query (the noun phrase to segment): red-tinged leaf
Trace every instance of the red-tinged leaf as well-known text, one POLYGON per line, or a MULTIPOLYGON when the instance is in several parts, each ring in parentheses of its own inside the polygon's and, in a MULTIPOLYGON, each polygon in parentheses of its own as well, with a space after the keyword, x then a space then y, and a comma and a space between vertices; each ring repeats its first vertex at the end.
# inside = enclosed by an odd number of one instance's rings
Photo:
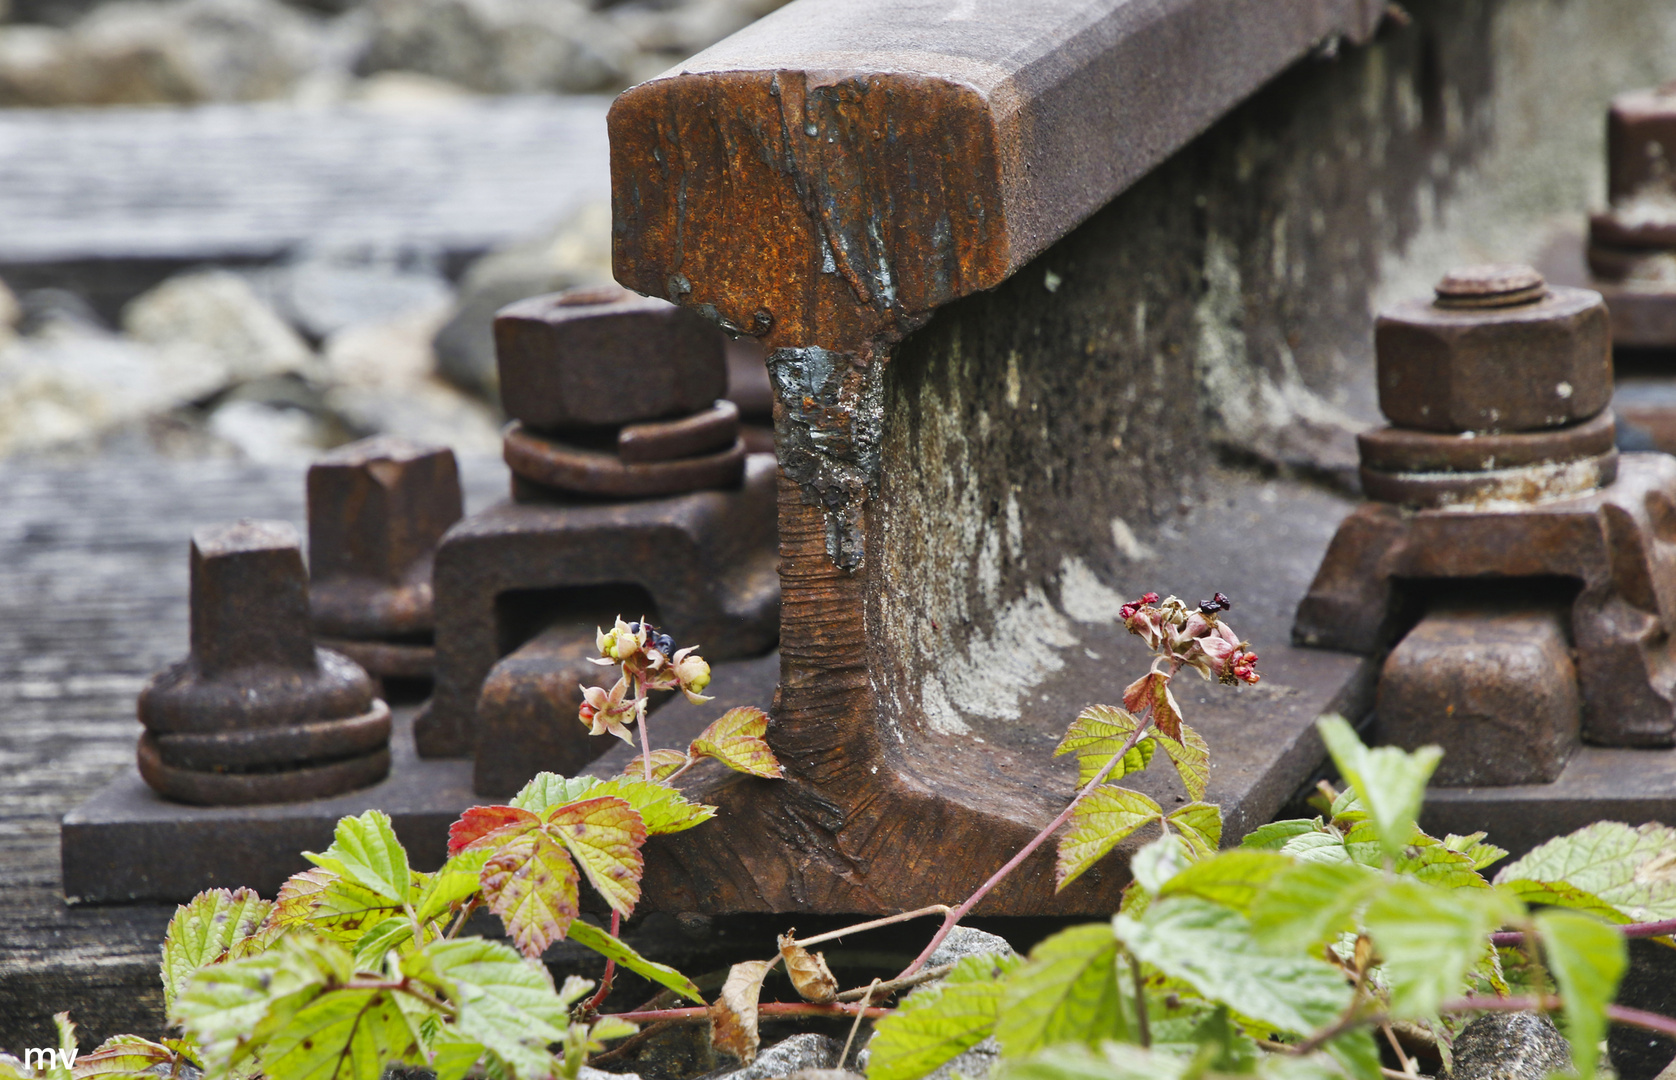
POLYGON ((514 836, 485 863, 482 878, 484 895, 491 911, 500 916, 516 947, 529 959, 537 959, 553 941, 564 939, 569 924, 578 916, 579 874, 563 843, 545 829, 537 827, 514 836))
POLYGON ((1124 706, 1132 713, 1139 717, 1150 711, 1153 725, 1158 732, 1170 739, 1179 741, 1182 716, 1169 688, 1170 677, 1164 673, 1153 671, 1132 683, 1124 690, 1124 706))
MULTIPOLYGON (((652 751, 651 755, 652 767, 652 777, 654 781, 665 779, 685 766, 690 758, 682 752, 674 749, 665 748, 652 751)), ((622 775, 630 779, 645 779, 645 755, 636 755, 624 769, 622 775)))
POLYGON ((1198 733, 1184 724, 1180 724, 1177 739, 1159 739, 1159 745, 1173 761, 1190 799, 1201 800, 1207 790, 1210 769, 1208 744, 1198 733))
POLYGON ((588 792, 591 797, 613 796, 627 801, 641 817, 648 835, 658 835, 683 831, 709 820, 717 811, 716 807, 687 801, 679 791, 670 785, 625 777, 618 777, 598 784, 588 792))
POLYGON ((763 981, 774 961, 747 961, 733 965, 716 1001, 708 1007, 711 1030, 711 1041, 714 1048, 738 1058, 745 1065, 755 1059, 759 1045, 758 1018, 758 1004, 763 981))
POLYGON ((318 904, 322 893, 339 875, 321 868, 314 868, 291 876, 282 886, 259 934, 271 939, 291 927, 306 922, 308 915, 318 904))
POLYGON ((736 771, 770 779, 783 779, 783 770, 765 739, 768 717, 762 710, 751 707, 741 707, 728 710, 692 742, 688 752, 693 756, 714 758, 736 771))
POLYGON ((1143 826, 1164 816, 1160 805, 1142 793, 1102 784, 1079 803, 1071 817, 1068 830, 1059 840, 1056 872, 1057 889, 1061 890, 1101 859, 1117 844, 1143 826))
POLYGON ((450 826, 448 852, 451 857, 487 836, 509 829, 520 827, 524 829, 532 828, 540 823, 540 818, 532 811, 510 806, 479 806, 468 808, 457 821, 450 826))
POLYGON ((644 865, 641 849, 648 834, 641 817, 625 799, 608 796, 584 800, 557 808, 549 815, 546 830, 558 836, 580 863, 594 886, 613 908, 625 916, 630 916, 640 897, 640 883, 644 865))
POLYGON ((76 1080, 86 1080, 93 1077, 144 1077, 148 1070, 160 1065, 172 1067, 184 1062, 182 1057, 169 1047, 134 1035, 122 1035, 109 1038, 92 1052, 77 1055, 72 1073, 76 1080))

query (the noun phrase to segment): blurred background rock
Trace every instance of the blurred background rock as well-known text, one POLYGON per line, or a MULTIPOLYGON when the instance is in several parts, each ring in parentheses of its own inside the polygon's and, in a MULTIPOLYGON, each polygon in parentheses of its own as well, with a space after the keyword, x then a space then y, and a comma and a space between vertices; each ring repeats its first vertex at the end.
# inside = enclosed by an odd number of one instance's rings
POLYGON ((602 119, 611 94, 663 71, 784 3, 775 0, 0 0, 0 218, 36 224, 34 241, 0 239, 0 456, 154 452, 172 456, 231 455, 272 463, 300 462, 342 441, 385 432, 445 443, 466 454, 497 454, 499 416, 490 328, 493 311, 517 298, 610 279, 610 228, 602 119), (571 157, 552 131, 585 132, 571 157), (521 216, 514 205, 521 192, 543 192, 521 216), (257 220, 250 228, 227 230, 229 214, 257 220), (405 188, 438 187, 430 201, 405 188))

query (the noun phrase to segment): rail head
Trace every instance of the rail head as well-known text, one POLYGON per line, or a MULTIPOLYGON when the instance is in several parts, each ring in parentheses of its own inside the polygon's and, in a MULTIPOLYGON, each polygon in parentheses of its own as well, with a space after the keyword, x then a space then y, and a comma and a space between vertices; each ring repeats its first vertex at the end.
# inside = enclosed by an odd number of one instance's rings
POLYGON ((1336 39, 1366 40, 1385 9, 1381 0, 849 0, 796 0, 674 70, 624 93, 610 111, 615 274, 625 285, 700 309, 773 348, 817 345, 847 351, 893 342, 949 300, 994 287, 1311 49, 1336 39))

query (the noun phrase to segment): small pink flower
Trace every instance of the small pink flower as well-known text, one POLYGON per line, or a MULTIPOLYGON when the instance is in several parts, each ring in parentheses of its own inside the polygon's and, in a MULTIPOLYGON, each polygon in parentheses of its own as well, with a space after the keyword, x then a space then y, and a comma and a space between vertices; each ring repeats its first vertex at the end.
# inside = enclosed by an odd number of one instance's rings
POLYGON ((579 717, 583 723, 589 724, 592 736, 608 732, 632 744, 634 740, 626 727, 645 715, 646 698, 627 699, 629 680, 625 677, 619 679, 609 692, 600 687, 583 687, 584 700, 579 710, 579 717))

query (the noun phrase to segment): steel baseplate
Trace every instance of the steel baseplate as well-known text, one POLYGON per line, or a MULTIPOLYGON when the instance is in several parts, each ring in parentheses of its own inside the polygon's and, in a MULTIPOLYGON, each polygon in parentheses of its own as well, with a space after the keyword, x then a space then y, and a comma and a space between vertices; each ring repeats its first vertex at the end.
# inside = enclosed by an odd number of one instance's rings
MULTIPOLYGON (((427 757, 460 757, 480 749, 477 710, 486 679, 497 663, 556 622, 648 616, 682 645, 698 645, 711 661, 762 653, 773 646, 779 631, 780 587, 773 544, 775 464, 765 455, 751 455, 741 487, 627 502, 563 501, 504 502, 457 524, 444 538, 435 557, 436 690, 427 710, 414 725, 420 753, 427 757), (649 604, 652 611, 610 610, 624 596, 649 604), (615 596, 579 592, 617 587, 615 596)), ((516 775, 479 776, 481 790, 499 791, 533 771, 529 759, 504 762, 516 775)), ((587 733, 577 724, 574 740, 587 741, 587 733)))
POLYGON ((1578 814, 1638 821, 1676 815, 1676 644, 1670 635, 1676 628, 1676 460, 1664 454, 1624 453, 1616 483, 1588 495, 1517 507, 1407 511, 1387 504, 1364 503, 1343 521, 1297 614, 1293 635, 1296 643, 1374 655, 1394 644, 1408 590, 1422 587, 1438 598, 1483 582, 1565 582, 1575 589, 1568 620, 1582 702, 1582 733, 1585 743, 1552 784, 1437 788, 1428 793, 1427 826, 1462 833, 1490 828, 1498 844, 1528 846, 1567 831, 1578 814), (1496 829, 1510 822, 1518 824, 1509 836, 1496 829))
MULTIPOLYGON (((199 807, 168 801, 145 785, 133 764, 63 819, 61 846, 64 892, 70 903, 184 902, 204 889, 250 887, 271 899, 288 876, 310 867, 300 852, 325 850, 339 818, 376 808, 388 813, 415 869, 433 871, 445 861, 448 827, 466 807, 492 801, 473 792, 473 766, 469 760, 420 758, 414 746, 412 709, 397 709, 390 741, 391 770, 383 781, 354 792, 328 798, 253 806, 199 807)), ((704 723, 729 707, 770 708, 779 667, 777 653, 713 665, 716 697, 702 709, 679 704, 657 712, 649 730, 654 746, 684 747, 704 723)), ((602 736, 603 757, 576 772, 604 776, 620 772, 631 754, 629 746, 602 736)), ((580 727, 573 717, 548 717, 549 723, 580 727)))

